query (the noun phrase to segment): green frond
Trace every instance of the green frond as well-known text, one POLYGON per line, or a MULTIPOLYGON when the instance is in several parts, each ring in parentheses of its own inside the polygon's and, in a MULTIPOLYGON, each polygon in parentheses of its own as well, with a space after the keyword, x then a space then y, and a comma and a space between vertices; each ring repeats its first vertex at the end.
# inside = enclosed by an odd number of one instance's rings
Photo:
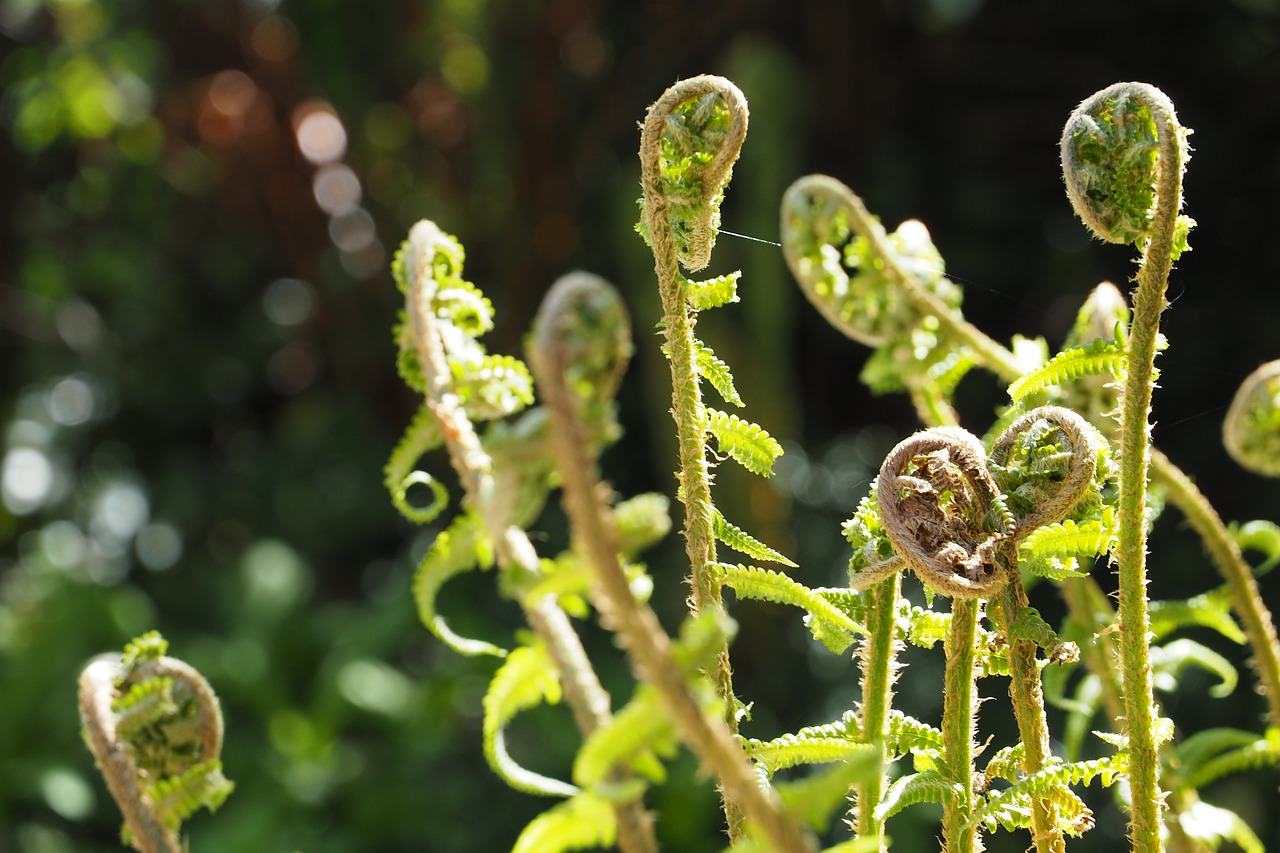
POLYGON ((1025 743, 1019 743, 1001 748, 989 759, 984 769, 984 774, 987 780, 1001 779, 1015 783, 1022 774, 1022 765, 1025 758, 1025 743))
POLYGON ((873 481, 868 495, 864 496, 855 512, 842 526, 842 532, 852 551, 849 563, 849 572, 852 585, 858 588, 865 588, 869 583, 865 575, 872 574, 871 583, 875 580, 873 567, 881 566, 896 556, 883 527, 878 511, 877 492, 878 481, 873 481))
MULTIPOLYGON (((998 825, 1011 829, 1026 826, 1032 799, 1048 799, 1062 807, 1073 809, 1078 799, 1069 789, 1073 786, 1089 785, 1096 777, 1105 786, 1109 786, 1128 770, 1128 753, 1120 752, 1103 758, 1049 765, 1002 790, 988 793, 980 807, 975 810, 969 821, 970 826, 982 823, 993 831, 998 825)), ((1061 829, 1076 834, 1089 826, 1081 826, 1079 822, 1084 819, 1082 814, 1061 829)))
POLYGON ((743 746, 748 755, 760 765, 770 775, 781 769, 811 764, 822 764, 849 760, 872 748, 868 745, 844 738, 802 736, 798 734, 786 734, 769 741, 762 741, 754 739, 743 739, 743 746))
POLYGON ((1280 765, 1280 728, 1271 727, 1261 737, 1257 736, 1250 742, 1205 759, 1185 771, 1182 780, 1183 787, 1200 789, 1212 782, 1227 775, 1280 765))
POLYGON ((724 275, 700 281, 683 280, 684 292, 691 307, 697 312, 738 302, 737 284, 742 274, 740 270, 724 275))
POLYGON ((1183 627, 1204 627, 1213 629, 1226 638, 1243 645, 1248 639, 1232 615, 1230 592, 1225 587, 1181 601, 1152 601, 1149 606, 1150 629, 1155 638, 1162 638, 1183 627))
POLYGON ((955 795, 959 786, 949 782, 936 770, 932 769, 905 775, 894 781, 875 810, 877 819, 883 821, 910 806, 928 802, 942 803, 945 799, 955 795))
POLYGON ((391 496, 393 505, 408 520, 417 524, 428 524, 447 506, 448 494, 443 484, 421 471, 414 471, 414 466, 423 455, 441 444, 442 438, 437 420, 429 408, 423 404, 419 409, 389 458, 384 469, 384 483, 391 496), (424 486, 431 490, 433 500, 425 506, 417 506, 409 500, 408 493, 413 486, 424 486))
POLYGON ((733 589, 739 597, 789 605, 803 609, 807 613, 806 621, 815 638, 836 654, 842 654, 853 641, 855 635, 865 633, 865 628, 851 619, 841 610, 833 605, 824 597, 782 573, 757 567, 714 563, 714 567, 721 575, 723 583, 733 589))
POLYGON ((144 786, 144 790, 155 807, 155 813, 162 823, 175 830, 200 808, 206 808, 212 812, 216 811, 234 789, 234 784, 223 776, 221 760, 211 759, 193 765, 180 775, 159 779, 153 784, 144 786))
POLYGON ((750 471, 764 477, 771 477, 773 464, 783 453, 782 446, 762 428, 735 415, 708 408, 706 412, 708 430, 716 439, 720 451, 729 455, 750 471))
POLYGON ((825 599, 842 612, 855 623, 862 624, 865 620, 867 609, 867 602, 864 592, 843 587, 823 587, 819 588, 813 588, 813 592, 825 599))
POLYGON ((910 752, 940 752, 943 748, 943 735, 940 729, 915 719, 895 709, 890 711, 885 732, 886 748, 890 753, 904 755, 910 752))
POLYGON ((483 701, 484 714, 483 731, 485 756, 494 772, 516 790, 539 795, 572 797, 579 792, 575 786, 544 776, 519 765, 507 752, 504 733, 507 724, 520 712, 543 703, 554 704, 559 702, 561 691, 558 674, 554 662, 544 647, 540 644, 521 646, 509 653, 493 678, 483 701))
POLYGON ((1227 809, 1215 806, 1197 799, 1179 811, 1178 818, 1180 828, 1191 840, 1200 842, 1208 849, 1216 851, 1220 849, 1223 841, 1234 843, 1245 853, 1265 853, 1265 846, 1245 821, 1237 814, 1227 809))
POLYGON ((757 540, 741 529, 727 521, 719 509, 713 507, 713 533, 716 539, 730 548, 755 559, 779 563, 794 568, 798 565, 774 549, 757 540))
POLYGON ((913 645, 924 648, 930 648, 945 639, 950 630, 951 613, 931 610, 914 605, 907 605, 900 615, 904 626, 906 639, 913 645))
POLYGON ((616 822, 613 808, 608 800, 590 793, 580 793, 540 814, 527 825, 515 842, 512 853, 563 853, 567 851, 612 847, 616 840, 616 822))
POLYGON ((168 643, 158 631, 152 630, 132 639, 124 648, 121 665, 121 680, 128 677, 136 668, 145 663, 158 660, 166 654, 168 649, 168 643))
POLYGON ((123 694, 112 699, 111 708, 116 717, 117 734, 127 741, 143 729, 177 713, 178 709, 173 697, 174 679, 170 676, 158 676, 131 683, 123 694))
POLYGON ((450 359, 449 364, 453 379, 453 387, 468 415, 474 420, 487 420, 513 414, 533 402, 534 398, 532 377, 527 366, 520 360, 512 356, 493 354, 484 354, 475 360, 450 359))
POLYGON ((1064 384, 1086 376, 1110 375, 1121 378, 1125 371, 1125 354, 1123 346, 1115 342, 1099 338, 1085 346, 1071 348, 1060 352, 1039 368, 1021 377, 1009 386, 1008 393, 1015 403, 1052 386, 1064 384))
POLYGON ((744 404, 736 389, 730 369, 727 363, 717 357, 711 348, 696 338, 693 341, 694 346, 695 366, 699 375, 708 381, 726 402, 741 408, 744 404))
POLYGON ((412 589, 419 616, 424 625, 451 648, 464 655, 487 655, 504 656, 506 651, 488 642, 461 637, 450 629, 446 622, 436 611, 436 598, 441 587, 450 578, 489 562, 489 545, 479 521, 468 511, 454 519, 450 526, 439 534, 423 558, 413 578, 412 589))
POLYGON ((1233 692, 1238 682, 1238 671, 1224 656, 1196 641, 1182 638, 1157 646, 1151 646, 1150 655, 1153 683, 1156 688, 1171 692, 1176 689, 1185 670, 1195 666, 1219 677, 1219 684, 1209 688, 1209 695, 1219 698, 1224 698, 1233 692))
MULTIPOLYGON (((1255 745, 1258 741, 1275 736, 1276 729, 1272 729, 1262 735, 1256 732, 1228 727, 1218 727, 1195 732, 1172 748, 1167 756, 1171 775, 1179 779, 1197 772, 1208 763, 1229 752, 1255 745)), ((1182 782, 1176 782, 1175 787, 1183 787, 1182 782)))
POLYGON ((434 294, 433 305, 437 316, 451 323, 469 337, 477 338, 494 328, 494 308, 489 299, 471 282, 460 278, 461 267, 459 263, 458 275, 446 280, 436 279, 441 284, 434 294))
POLYGON ((573 780, 584 789, 595 789, 618 768, 632 768, 656 785, 665 780, 665 771, 658 757, 673 757, 679 745, 677 734, 656 690, 648 685, 641 685, 633 698, 604 725, 590 735, 579 750, 574 762, 573 780))
POLYGON ((973 353, 969 349, 961 348, 947 351, 941 359, 931 364, 926 374, 927 385, 936 391, 943 400, 951 400, 959 383, 977 363, 973 353))
POLYGON ((1113 507, 1105 507, 1101 518, 1077 522, 1071 519, 1037 528, 1020 545, 1020 563, 1034 564, 1052 558, 1071 558, 1081 555, 1095 557, 1110 551, 1117 541, 1118 528, 1113 507))

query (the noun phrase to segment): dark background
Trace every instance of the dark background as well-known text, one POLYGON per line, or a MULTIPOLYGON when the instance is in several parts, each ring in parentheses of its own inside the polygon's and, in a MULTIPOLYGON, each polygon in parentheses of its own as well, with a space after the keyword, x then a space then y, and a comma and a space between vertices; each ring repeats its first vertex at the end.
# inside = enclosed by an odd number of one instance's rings
MULTIPOLYGON (((626 439, 605 461, 619 492, 673 491, 674 454, 649 255, 635 233, 638 125, 648 104, 676 79, 710 71, 737 81, 752 105, 751 130, 724 209, 725 228, 776 240, 778 200, 792 179, 817 170, 841 177, 889 224, 922 218, 966 295, 965 314, 997 339, 1042 335, 1056 347, 1088 290, 1104 278, 1123 284, 1134 270, 1130 250, 1090 242, 1063 196, 1056 149, 1062 123, 1076 102, 1111 82, 1139 78, 1171 96, 1196 148, 1185 182, 1187 212, 1200 223, 1171 283, 1155 418, 1157 443, 1196 478, 1228 521, 1273 516, 1277 487, 1232 465, 1219 444, 1220 420, 1238 382, 1260 362, 1278 357, 1274 264, 1280 176, 1280 5, 1273 0, 1202 2, 647 2, 428 0, 385 2, 6 0, 0 3, 0 451, 0 853, 115 850, 119 818, 78 737, 74 680, 86 659, 154 626, 214 682, 228 714, 227 772, 239 787, 220 814, 191 822, 192 850, 481 851, 508 849, 522 825, 549 803, 508 791, 483 764, 479 704, 494 664, 449 653, 419 625, 408 593, 412 568, 433 534, 400 522, 382 489, 381 466, 416 404, 395 374, 390 333, 398 298, 385 267, 413 221, 431 217, 468 247, 468 272, 499 308, 490 350, 514 353, 542 294, 559 273, 585 267, 616 282, 632 307, 639 352, 621 397, 626 439), (347 144, 317 155, 309 141, 337 119, 347 144)), ((722 236, 710 272, 744 269, 741 304, 705 317, 699 331, 733 367, 750 415, 789 448, 770 484, 720 467, 716 500, 730 518, 800 560, 797 578, 812 585, 843 583, 846 557, 839 531, 887 449, 915 427, 906 398, 872 398, 856 380, 867 351, 827 328, 797 293, 775 248, 722 236)), ((742 697, 756 702, 751 735, 835 719, 856 697, 857 671, 814 646, 793 612, 742 605, 734 658, 742 697)), ((685 757, 653 797, 667 850, 718 850, 716 797, 685 757)), ((1187 597, 1220 581, 1172 512, 1157 524, 1150 563, 1154 598, 1187 597)), ((1258 729, 1263 706, 1246 683, 1227 701, 1208 697, 1212 679, 1192 671, 1162 706, 1186 732, 1218 724, 1258 729)), ((518 616, 480 574, 451 583, 442 605, 461 631, 507 641, 518 616)), ((1280 845, 1274 773, 1225 780, 1204 795, 1243 813, 1270 846, 1280 845)), ((575 744, 563 708, 519 720, 516 754, 562 776, 575 744)), ((904 707, 930 721, 940 712, 937 653, 911 655, 898 690, 904 707)), ((674 623, 685 591, 675 538, 649 556, 659 609, 674 623)), ((964 423, 982 433, 1003 393, 991 378, 975 375, 960 388, 964 423)), ((918 806, 889 824, 900 850, 931 848, 934 813, 918 806)), ((1079 849, 1117 850, 1123 822, 1106 793, 1092 792, 1100 823, 1079 849)), ((1000 680, 987 681, 983 721, 997 746, 1012 741, 1000 680)), ((586 627, 619 702, 629 682, 607 638, 586 627)), ((537 541, 551 554, 564 543, 555 512, 537 541)), ((1192 635, 1239 661, 1242 652, 1215 635, 1192 635)), ((990 849, 1023 850, 1026 835, 999 835, 990 849)), ((1264 595, 1280 602, 1276 577, 1264 578, 1264 595)))

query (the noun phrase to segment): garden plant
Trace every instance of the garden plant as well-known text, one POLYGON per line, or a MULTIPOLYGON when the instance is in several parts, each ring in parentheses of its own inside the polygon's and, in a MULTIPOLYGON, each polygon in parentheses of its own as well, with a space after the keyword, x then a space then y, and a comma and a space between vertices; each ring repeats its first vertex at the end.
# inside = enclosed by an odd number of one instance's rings
MULTIPOLYGON (((729 410, 744 408, 728 366, 695 332, 706 313, 751 297, 737 273, 700 280, 720 232, 720 207, 749 124, 746 100, 729 80, 705 75, 676 83, 652 105, 641 127, 639 235, 652 247, 678 454, 673 488, 688 565, 645 566, 639 556, 671 528, 668 495, 617 496, 597 460, 619 433, 615 396, 634 347, 625 304, 608 282, 585 272, 570 273, 551 286, 526 338, 526 360, 488 353, 480 338, 493 327, 493 304, 465 276, 463 247, 433 221, 414 225, 392 266, 406 305, 395 334, 400 374, 423 402, 385 468, 393 505, 417 525, 449 519, 420 564, 411 589, 423 624, 458 654, 492 656, 498 664, 483 702, 484 755, 511 787, 551 801, 514 842, 520 853, 613 847, 632 853, 658 849, 649 789, 661 783, 675 754, 687 748, 720 791, 728 850, 871 851, 893 848, 895 815, 923 803, 941 804, 940 847, 952 853, 981 850, 990 835, 1015 832, 1024 848, 1060 852, 1095 826, 1094 810, 1112 797, 1127 815, 1129 848, 1139 851, 1263 850, 1255 831, 1226 805, 1201 799, 1201 789, 1225 775, 1280 764, 1280 643, 1255 578, 1280 557, 1280 528, 1266 521, 1226 525, 1183 470, 1151 444, 1151 411, 1169 277, 1195 223, 1181 211, 1189 138, 1167 97, 1148 84, 1119 83, 1088 97, 1068 117, 1060 153, 1069 203, 1095 238, 1134 247, 1139 263, 1128 295, 1111 283, 1081 283, 1081 308, 1069 337, 1055 354, 1041 337, 1017 337, 1008 348, 964 320, 961 292, 920 221, 887 228, 834 176, 800 177, 781 199, 780 242, 793 276, 810 302, 840 333, 873 350, 861 377, 876 393, 908 393, 924 429, 898 437, 866 499, 847 510, 848 584, 813 588, 795 579, 797 564, 723 515, 712 494, 717 467, 733 463, 768 478, 783 446, 761 426, 729 410), (763 736, 749 727, 751 703, 733 684, 734 599, 786 605, 859 685, 856 703, 830 722, 763 736), (1156 686, 1173 691, 1188 668, 1206 669, 1221 679, 1214 691, 1257 690, 1268 704, 1258 728, 1185 731, 1162 711, 1156 686), (1187 601, 1148 598, 1148 531, 1159 512, 1181 513, 1220 575, 1187 601), (504 645, 461 635, 437 606, 438 592, 453 576, 490 569, 498 591, 524 614, 504 645), (580 732, 580 747, 564 778, 524 767, 508 750, 507 730, 524 710, 563 702, 580 732), (897 698, 908 643, 946 659, 942 719, 921 719, 897 698), (625 653, 635 680, 629 694, 610 697, 580 635, 584 620, 598 620, 625 653), (962 425, 953 403, 957 386, 970 371, 988 371, 1008 386, 1007 401, 983 423, 962 425), (1245 687, 1224 657, 1185 633, 1194 626, 1248 645, 1254 673, 1245 687), (650 591, 679 577, 688 585, 688 617, 666 628, 649 604, 650 591), (540 554, 539 521, 550 501, 560 500, 571 529, 570 549, 540 554), (979 743, 978 716, 1007 701, 1017 729, 979 743), (1060 599, 1066 620, 1051 626, 1030 601, 1060 599), (432 458, 442 449, 458 481, 453 499, 432 458), (1271 556, 1257 568, 1243 558, 1245 549, 1271 556)), ((95 661, 81 681, 86 738, 126 818, 125 839, 142 851, 181 850, 180 823, 201 804, 215 808, 231 790, 216 760, 222 725, 209 687, 148 635, 127 648, 123 662, 95 661)), ((1225 444, 1241 464, 1262 474, 1280 474, 1280 370, 1268 365, 1247 379, 1225 421, 1225 444)))

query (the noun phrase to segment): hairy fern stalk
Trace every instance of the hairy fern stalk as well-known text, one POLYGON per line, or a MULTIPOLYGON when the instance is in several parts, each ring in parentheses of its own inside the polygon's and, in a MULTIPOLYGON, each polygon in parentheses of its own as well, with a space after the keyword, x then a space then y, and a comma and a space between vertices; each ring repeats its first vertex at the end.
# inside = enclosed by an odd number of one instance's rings
MULTIPOLYGON (((796 562, 725 515, 713 499, 712 465, 731 461, 767 479, 783 445, 748 416, 729 364, 696 334, 703 316, 739 301, 741 272, 695 281, 713 254, 726 189, 748 129, 747 101, 730 81, 705 75, 676 83, 652 105, 641 127, 639 233, 653 250, 663 353, 670 367, 677 470, 669 495, 616 496, 600 469, 600 452, 621 435, 613 402, 634 347, 626 309, 616 291, 599 277, 573 272, 550 287, 527 339, 527 359, 489 352, 480 339, 494 326, 494 305, 464 274, 464 248, 432 221, 414 225, 391 269, 406 302, 394 335, 399 373, 422 403, 383 471, 391 503, 410 523, 435 529, 410 589, 424 627, 456 653, 494 660, 492 680, 482 702, 484 757, 510 787, 550 803, 512 842, 517 853, 545 853, 606 847, 641 853, 658 850, 653 791, 685 748, 720 790, 727 851, 887 851, 905 811, 927 802, 941 806, 940 846, 949 853, 980 851, 993 833, 1014 833, 1025 848, 1056 853, 1096 826, 1095 809, 1109 802, 1087 788, 1121 785, 1114 800, 1127 812, 1129 850, 1216 851, 1225 840, 1253 852, 1263 845, 1242 817, 1200 795, 1220 778, 1280 765, 1280 643, 1254 576, 1280 560, 1280 526, 1262 519, 1228 527, 1187 475, 1152 445, 1149 425, 1168 278, 1194 223, 1180 211, 1187 136, 1166 96, 1146 84, 1118 83, 1085 100, 1069 118, 1060 149, 1070 202, 1098 238, 1134 246, 1140 261, 1131 300, 1108 282, 1092 288, 1058 353, 1040 339, 998 343, 964 319, 963 298, 924 224, 910 219, 890 231, 835 177, 800 177, 781 199, 782 252, 805 297, 841 333, 872 350, 861 377, 876 393, 908 393, 923 430, 902 436, 840 531, 849 547, 847 584, 812 587, 796 562), (782 732, 739 732, 752 703, 734 690, 732 604, 745 599, 785 606, 859 686, 856 701, 829 720, 782 732), (1234 665, 1186 629, 1208 630, 1249 648, 1267 706, 1265 724, 1184 733, 1156 702, 1192 666, 1216 677, 1215 698, 1241 690, 1234 665), (1146 578, 1147 531, 1165 504, 1183 513, 1225 581, 1185 600, 1151 601, 1146 578), (564 703, 580 736, 573 759, 559 773, 526 768, 506 745, 528 709, 564 703), (441 589, 459 574, 487 569, 522 619, 464 637, 441 611, 441 589), (941 656, 945 677, 941 719, 917 717, 899 694, 907 645, 941 656), (575 621, 596 619, 625 651, 633 679, 620 703, 606 692, 575 621), (960 381, 981 369, 1008 385, 1008 401, 973 432, 952 405, 960 381), (668 632, 647 603, 654 582, 682 575, 690 589, 688 615, 668 632), (686 566, 645 568, 638 555, 670 530, 670 500, 680 503, 686 566), (979 742, 981 715, 1006 694, 1018 731, 979 742), (545 506, 557 499, 570 522, 570 542, 558 551, 538 528, 545 506), (1055 627, 1032 604, 1060 595, 1069 617, 1055 627), (1104 587, 1108 569, 1119 577, 1115 603, 1104 587), (1255 571, 1244 552, 1268 555, 1255 571)), ((126 819, 125 840, 142 851, 182 850, 179 825, 199 807, 216 808, 230 791, 217 756, 223 734, 216 699, 199 674, 164 656, 163 640, 148 634, 116 658, 91 663, 80 684, 86 739, 126 819)), ((1270 364, 1247 379, 1229 413, 1223 436, 1231 455, 1260 475, 1280 475, 1280 368, 1270 364)))

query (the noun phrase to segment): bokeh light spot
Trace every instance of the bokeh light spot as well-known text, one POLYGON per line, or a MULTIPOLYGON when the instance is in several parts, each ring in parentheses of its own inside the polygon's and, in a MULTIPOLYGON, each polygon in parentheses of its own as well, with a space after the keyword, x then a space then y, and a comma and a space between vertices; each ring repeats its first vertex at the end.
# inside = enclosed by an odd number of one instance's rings
POLYGON ((340 119, 333 113, 324 108, 313 106, 309 109, 301 107, 295 118, 295 132, 299 149, 308 160, 318 165, 337 161, 345 154, 347 143, 347 133, 340 119))
POLYGON ((54 482, 54 468, 48 457, 40 450, 19 446, 8 451, 0 468, 0 493, 7 508, 16 515, 29 514, 40 507, 53 490, 54 482))

